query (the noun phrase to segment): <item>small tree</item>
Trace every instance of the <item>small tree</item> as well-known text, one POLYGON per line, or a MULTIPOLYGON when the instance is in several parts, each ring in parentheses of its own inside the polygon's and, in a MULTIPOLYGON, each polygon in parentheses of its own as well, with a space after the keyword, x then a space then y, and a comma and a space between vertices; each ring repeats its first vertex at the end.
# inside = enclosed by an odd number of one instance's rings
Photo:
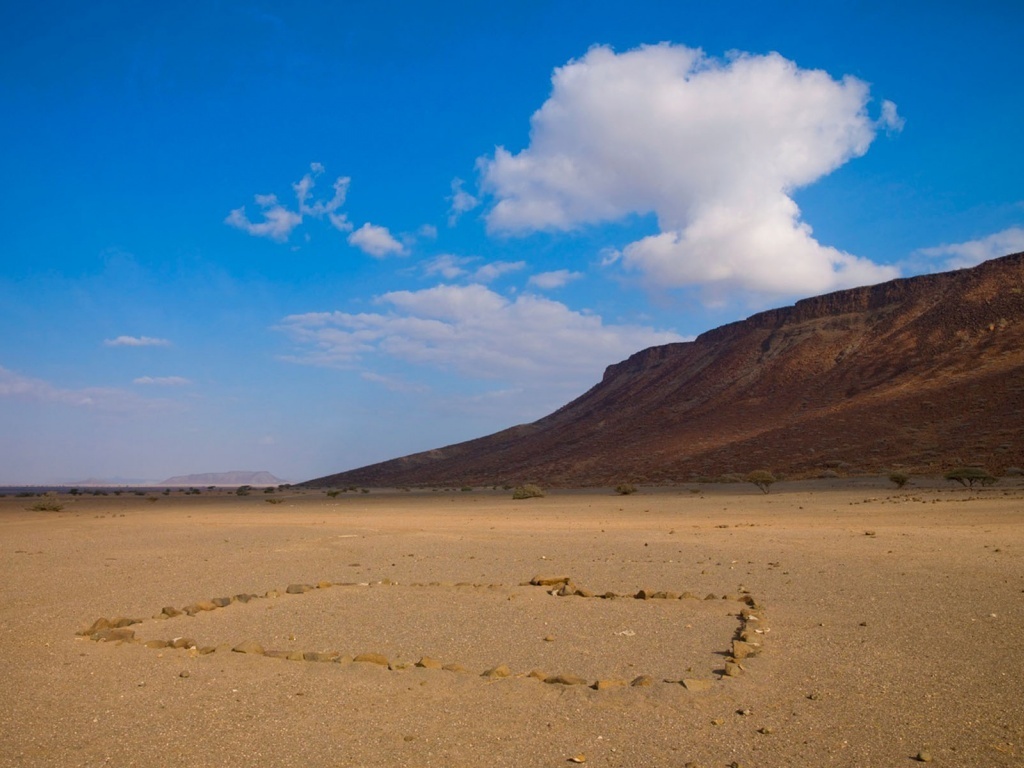
POLYGON ((895 484, 900 490, 906 485, 910 478, 910 475, 904 472, 898 470, 894 470, 888 475, 888 479, 895 484))
POLYGON ((747 474, 746 481, 756 485, 764 494, 768 494, 772 484, 776 482, 776 477, 770 471, 764 470, 757 470, 747 474))
POLYGON ((976 483, 983 485, 990 485, 996 482, 996 478, 980 467, 960 467, 947 472, 944 476, 945 479, 959 483, 963 486, 973 488, 976 483))

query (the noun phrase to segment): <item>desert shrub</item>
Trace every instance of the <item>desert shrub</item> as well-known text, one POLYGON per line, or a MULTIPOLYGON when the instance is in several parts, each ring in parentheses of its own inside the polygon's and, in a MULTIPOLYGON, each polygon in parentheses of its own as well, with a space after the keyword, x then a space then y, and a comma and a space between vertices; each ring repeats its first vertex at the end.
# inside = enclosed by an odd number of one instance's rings
POLYGON ((248 496, 251 491, 251 486, 244 485, 237 488, 235 493, 239 496, 248 496))
POLYGON ((265 498, 264 501, 271 504, 278 504, 282 503, 286 500, 277 496, 273 498, 265 498))
POLYGON ((512 499, 519 500, 533 498, 544 497, 545 495, 544 491, 539 486, 532 484, 524 484, 513 489, 512 499))
POLYGON ((272 494, 276 492, 276 489, 272 487, 266 487, 263 492, 266 494, 272 494))
POLYGON ((1024 470, 1019 467, 1012 466, 1005 468, 1003 475, 1010 477, 1018 477, 1024 474, 1024 470))
POLYGON ((764 494, 768 494, 771 485, 775 483, 777 478, 769 471, 765 470, 757 470, 750 473, 746 477, 746 481, 751 483, 758 487, 764 494))
POLYGON ((463 492, 470 492, 474 489, 470 486, 462 486, 460 490, 463 492))
POLYGON ((636 486, 631 483, 620 483, 614 488, 615 492, 621 495, 629 495, 637 492, 636 486))
POLYGON ((960 483, 963 487, 969 487, 973 488, 976 483, 983 485, 990 485, 996 482, 996 478, 989 474, 984 468, 973 466, 975 467, 960 467, 945 473, 944 478, 948 480, 960 483))
POLYGON ((366 488, 361 488, 360 491, 365 494, 369 494, 370 493, 370 489, 366 488))
POLYGON ((901 489, 905 486, 910 479, 910 475, 902 471, 894 470, 888 474, 888 479, 901 489))
POLYGON ((69 494, 74 496, 79 495, 80 491, 78 488, 70 488, 68 492, 69 494))
POLYGON ((840 477, 839 473, 835 470, 831 469, 827 469, 820 473, 819 478, 822 479, 836 479, 840 477))
POLYGON ((49 511, 58 512, 63 509, 63 505, 54 501, 41 501, 36 503, 28 509, 31 511, 49 511))
POLYGON ((149 502, 154 503, 158 501, 160 499, 156 496, 147 496, 146 499, 149 502))
POLYGON ((332 498, 336 498, 341 492, 342 491, 332 489, 325 492, 328 497, 332 498))

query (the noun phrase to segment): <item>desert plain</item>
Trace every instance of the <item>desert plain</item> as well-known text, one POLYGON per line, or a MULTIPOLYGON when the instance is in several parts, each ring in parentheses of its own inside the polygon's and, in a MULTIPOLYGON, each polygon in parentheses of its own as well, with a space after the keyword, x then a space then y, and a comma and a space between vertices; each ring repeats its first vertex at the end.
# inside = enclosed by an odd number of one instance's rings
POLYGON ((1024 482, 1012 479, 975 491, 920 477, 900 491, 881 477, 777 483, 766 496, 749 484, 711 484, 649 489, 624 497, 605 489, 551 492, 544 498, 514 501, 505 489, 384 491, 338 494, 296 489, 240 496, 227 492, 57 497, 61 511, 33 511, 38 498, 0 497, 0 682, 0 766, 706 766, 907 766, 926 761, 948 766, 1012 766, 1024 761, 1024 482), (101 618, 139 619, 120 634, 80 634, 101 618), (574 594, 558 596, 559 585, 530 585, 536 577, 571 578, 574 594), (734 640, 744 634, 750 641, 738 660, 734 640))

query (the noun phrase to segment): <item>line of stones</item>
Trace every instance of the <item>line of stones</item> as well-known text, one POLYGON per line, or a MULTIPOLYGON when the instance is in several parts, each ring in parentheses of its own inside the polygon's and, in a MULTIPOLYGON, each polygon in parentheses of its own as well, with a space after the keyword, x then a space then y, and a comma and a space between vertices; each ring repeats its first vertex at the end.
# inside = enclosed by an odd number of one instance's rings
MULTIPOLYGON (((297 661, 344 663, 369 663, 396 671, 413 667, 458 672, 470 672, 459 663, 447 663, 425 656, 413 664, 391 661, 380 653, 362 653, 349 658, 339 652, 266 650, 257 641, 247 640, 231 648, 233 652, 297 661)), ((736 677, 745 671, 743 660, 761 653, 763 636, 769 631, 762 608, 747 590, 739 594, 725 594, 720 599, 747 604, 739 615, 739 625, 731 643, 731 653, 726 659, 722 677, 736 677)), ((519 586, 543 586, 549 594, 559 597, 656 600, 702 599, 690 592, 657 591, 642 589, 633 594, 622 594, 609 591, 600 594, 577 585, 567 576, 536 576, 519 586)), ((100 617, 90 626, 76 634, 97 642, 139 643, 131 626, 142 623, 144 619, 121 617, 109 619, 100 617)), ((164 607, 153 619, 168 619, 185 614, 190 616, 226 607, 234 602, 247 603, 252 600, 281 597, 282 591, 273 588, 262 595, 247 593, 195 602, 182 608, 164 607)), ((550 675, 535 669, 521 677, 537 679, 546 683, 572 686, 585 685, 597 690, 628 686, 643 687, 652 685, 655 679, 645 674, 628 681, 619 679, 600 679, 592 683, 581 677, 564 674, 550 675)), ((217 646, 199 646, 194 639, 182 636, 167 640, 156 639, 143 642, 144 647, 155 649, 173 648, 191 650, 201 655, 216 652, 217 646)), ((369 583, 320 581, 316 585, 301 583, 288 585, 283 594, 299 594, 335 586, 369 586, 369 583)), ((679 683, 689 690, 705 690, 711 686, 712 680, 696 678, 664 679, 664 683, 679 683)), ((481 677, 492 679, 513 677, 508 665, 502 664, 482 672, 481 677)), ((451 586, 499 589, 504 585, 458 582, 451 586)), ((415 583, 411 587, 449 586, 441 582, 415 583)), ((709 593, 702 600, 718 600, 717 594, 709 593)), ((380 585, 398 585, 388 578, 380 585)))

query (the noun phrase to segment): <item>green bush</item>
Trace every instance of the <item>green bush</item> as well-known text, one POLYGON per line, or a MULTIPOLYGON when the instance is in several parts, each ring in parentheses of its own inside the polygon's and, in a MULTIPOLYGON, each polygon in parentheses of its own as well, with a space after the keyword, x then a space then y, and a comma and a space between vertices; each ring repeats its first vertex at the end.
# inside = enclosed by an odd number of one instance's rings
POLYGON ((327 492, 326 490, 326 495, 331 498, 335 498, 342 492, 338 490, 328 490, 327 492))
POLYGON ((545 493, 539 486, 532 484, 524 484, 513 489, 512 499, 517 500, 544 497, 545 493))
POLYGON ((771 485, 775 483, 777 479, 770 471, 764 470, 757 470, 750 473, 746 476, 746 481, 751 483, 758 487, 764 494, 768 494, 771 485))

